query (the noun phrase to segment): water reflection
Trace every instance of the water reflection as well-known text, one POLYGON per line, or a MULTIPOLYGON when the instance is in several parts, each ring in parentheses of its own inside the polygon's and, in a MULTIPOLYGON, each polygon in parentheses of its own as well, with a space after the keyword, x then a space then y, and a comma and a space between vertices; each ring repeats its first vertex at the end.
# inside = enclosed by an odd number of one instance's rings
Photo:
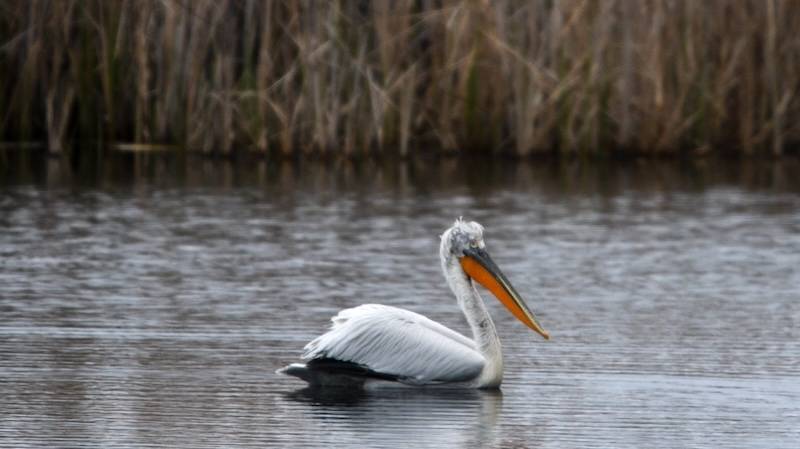
POLYGON ((502 391, 482 390, 395 387, 367 390, 321 389, 307 388, 287 394, 285 398, 305 405, 304 416, 322 423, 336 422, 341 441, 357 441, 359 435, 368 436, 371 442, 392 447, 412 446, 443 447, 495 447, 498 441, 496 426, 502 412, 503 396, 502 391))
POLYGON ((36 184, 51 187, 77 186, 110 189, 131 186, 148 189, 169 187, 231 189, 246 187, 265 187, 280 192, 313 191, 389 191, 396 194, 445 192, 465 189, 473 194, 501 189, 530 189, 550 195, 590 195, 611 196, 621 194, 631 189, 640 192, 701 191, 708 188, 731 186, 753 190, 786 191, 800 192, 800 159, 791 158, 767 160, 745 159, 706 159, 664 160, 644 159, 587 161, 580 159, 545 160, 513 160, 489 158, 416 158, 405 160, 355 160, 339 159, 322 161, 275 160, 249 156, 236 160, 214 159, 180 153, 110 153, 105 157, 82 161, 48 158, 44 155, 1 150, 6 153, 0 160, 0 185, 36 184))

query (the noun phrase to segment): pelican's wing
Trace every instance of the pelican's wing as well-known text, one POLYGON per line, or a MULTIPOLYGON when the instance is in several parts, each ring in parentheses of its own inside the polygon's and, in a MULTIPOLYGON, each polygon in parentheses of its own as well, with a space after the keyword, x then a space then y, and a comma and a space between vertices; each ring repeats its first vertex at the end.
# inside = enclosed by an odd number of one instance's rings
POLYGON ((479 375, 485 363, 484 357, 478 352, 473 341, 454 331, 417 313, 384 305, 368 304, 342 311, 332 319, 333 323, 332 329, 306 345, 303 359, 308 360, 329 358, 358 364, 378 373, 396 376, 408 383, 456 382, 471 380, 479 375))

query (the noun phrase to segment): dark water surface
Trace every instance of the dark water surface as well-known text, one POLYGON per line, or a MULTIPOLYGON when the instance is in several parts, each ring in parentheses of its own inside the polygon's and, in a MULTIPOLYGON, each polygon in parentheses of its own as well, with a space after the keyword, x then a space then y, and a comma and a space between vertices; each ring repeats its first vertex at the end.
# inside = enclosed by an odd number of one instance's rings
POLYGON ((390 166, 349 163, 310 165, 171 160, 166 158, 110 167, 88 180, 54 160, 20 173, 7 168, 0 183, 0 447, 488 447, 597 448, 686 447, 769 448, 797 446, 800 434, 800 174, 796 161, 760 163, 559 163, 413 162, 390 166), (274 370, 297 359, 304 344, 327 327, 329 318, 341 309, 372 301, 412 309, 467 334, 468 329, 440 273, 437 257, 438 236, 459 214, 485 224, 488 249, 554 337, 548 343, 513 319, 497 302, 484 295, 499 328, 507 363, 502 393, 475 391, 398 390, 317 394, 303 391, 301 382, 274 374, 274 370))

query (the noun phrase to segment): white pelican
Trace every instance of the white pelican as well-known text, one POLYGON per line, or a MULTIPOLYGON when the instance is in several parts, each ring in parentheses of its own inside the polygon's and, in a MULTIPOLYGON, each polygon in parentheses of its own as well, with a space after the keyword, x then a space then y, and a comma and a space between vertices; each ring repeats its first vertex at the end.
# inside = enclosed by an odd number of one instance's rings
POLYGON ((503 363, 500 342, 493 322, 475 286, 475 281, 490 291, 514 316, 546 339, 550 336, 540 325, 533 314, 486 252, 481 224, 459 220, 441 236, 440 253, 441 265, 450 288, 454 293, 472 331, 472 340, 417 313, 385 305, 368 304, 340 311, 332 320, 332 328, 306 345, 302 359, 307 363, 290 365, 277 372, 299 377, 313 385, 346 384, 362 385, 368 380, 393 381, 411 385, 454 384, 459 386, 481 388, 498 388, 502 381, 503 363))

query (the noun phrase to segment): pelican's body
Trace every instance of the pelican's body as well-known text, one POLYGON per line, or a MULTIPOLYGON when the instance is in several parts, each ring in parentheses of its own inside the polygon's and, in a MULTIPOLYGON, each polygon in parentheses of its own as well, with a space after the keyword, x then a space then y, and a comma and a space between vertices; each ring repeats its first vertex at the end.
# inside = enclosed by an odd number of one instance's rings
POLYGON ((452 384, 481 388, 496 388, 501 384, 503 376, 503 362, 500 342, 493 322, 475 286, 475 280, 491 291, 519 319, 546 338, 549 337, 487 254, 483 240, 483 229, 478 223, 459 220, 441 236, 440 256, 444 274, 471 328, 473 340, 415 312, 383 305, 368 304, 340 311, 332 320, 334 324, 330 330, 308 344, 302 357, 306 364, 292 364, 278 372, 299 377, 314 385, 334 384, 354 382, 360 384, 369 379, 398 382, 411 385, 452 384))

